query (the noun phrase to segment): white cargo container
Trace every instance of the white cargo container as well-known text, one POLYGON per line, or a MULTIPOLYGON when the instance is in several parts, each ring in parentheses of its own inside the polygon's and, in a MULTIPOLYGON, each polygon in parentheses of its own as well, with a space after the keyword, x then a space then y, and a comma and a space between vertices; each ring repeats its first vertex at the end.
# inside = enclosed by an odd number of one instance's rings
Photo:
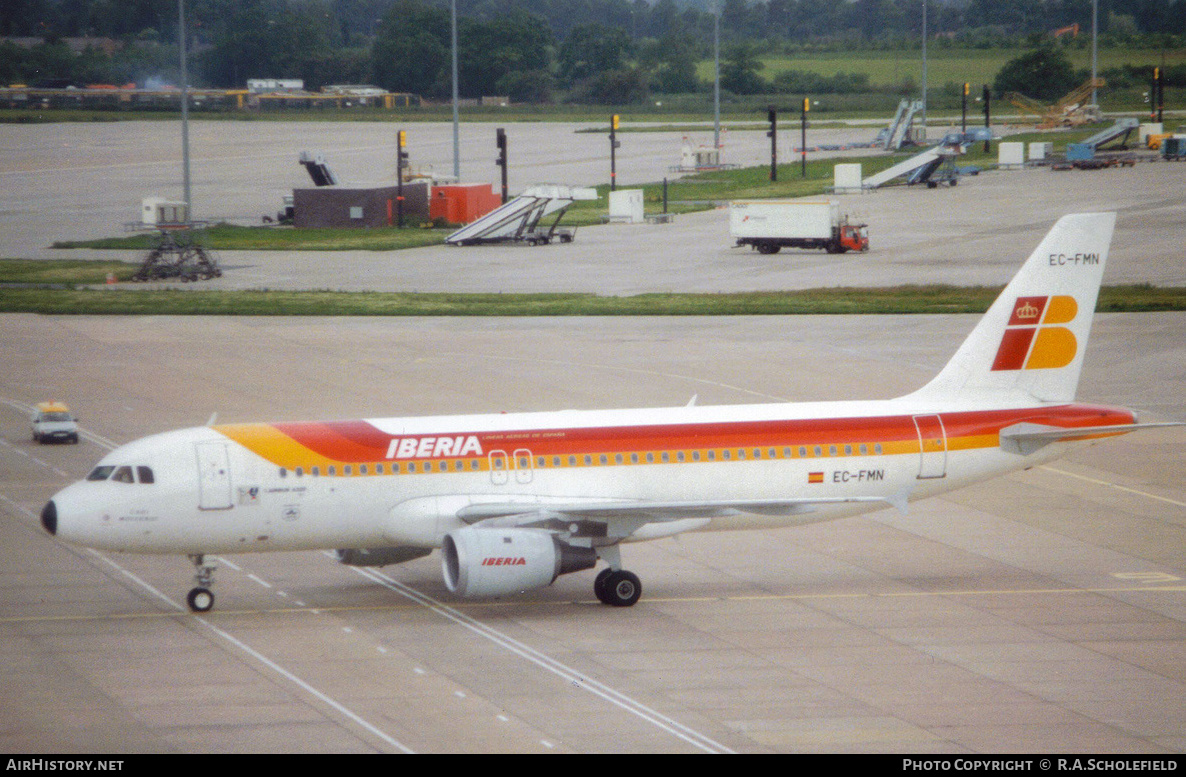
POLYGON ((608 199, 609 220, 613 222, 633 224, 641 223, 645 220, 644 211, 644 191, 639 188, 634 190, 618 190, 610 192, 608 199))
POLYGON ((834 165, 834 192, 838 194, 853 193, 863 193, 863 176, 861 163, 842 163, 834 165))
POLYGON ((998 169, 1020 169, 1024 167, 1025 159, 1025 144, 1022 142, 1000 142, 998 145, 998 169))
POLYGON ((185 224, 188 220, 187 208, 184 202, 171 201, 158 197, 142 198, 141 217, 141 223, 147 226, 157 226, 185 224))
POLYGON ((841 253, 851 250, 864 251, 868 249, 867 225, 863 224, 849 224, 847 216, 841 216, 838 200, 747 200, 732 202, 730 208, 730 231, 738 245, 750 245, 761 253, 772 254, 785 247, 826 249, 830 253, 841 253))

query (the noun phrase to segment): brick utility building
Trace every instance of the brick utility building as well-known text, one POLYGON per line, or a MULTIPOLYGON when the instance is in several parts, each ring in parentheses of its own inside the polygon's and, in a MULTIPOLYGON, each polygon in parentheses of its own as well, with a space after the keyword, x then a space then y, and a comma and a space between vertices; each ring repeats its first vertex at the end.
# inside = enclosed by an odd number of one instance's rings
MULTIPOLYGON (((330 186, 293 190, 294 226, 299 227, 344 227, 349 228, 394 226, 399 224, 399 187, 392 185, 372 188, 353 188, 330 186)), ((417 226, 430 220, 429 209, 429 184, 425 182, 413 182, 402 185, 404 226, 417 226)))

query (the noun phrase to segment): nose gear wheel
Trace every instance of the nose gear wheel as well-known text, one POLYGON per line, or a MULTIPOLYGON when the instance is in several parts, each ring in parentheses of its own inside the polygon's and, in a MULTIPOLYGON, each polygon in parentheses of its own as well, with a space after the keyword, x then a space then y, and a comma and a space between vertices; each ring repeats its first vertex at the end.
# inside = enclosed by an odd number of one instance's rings
POLYGON ((207 612, 212 609, 215 597, 210 589, 213 584, 213 573, 217 566, 205 562, 204 555, 200 554, 188 556, 196 569, 195 579, 198 585, 189 591, 187 598, 187 603, 192 612, 207 612))

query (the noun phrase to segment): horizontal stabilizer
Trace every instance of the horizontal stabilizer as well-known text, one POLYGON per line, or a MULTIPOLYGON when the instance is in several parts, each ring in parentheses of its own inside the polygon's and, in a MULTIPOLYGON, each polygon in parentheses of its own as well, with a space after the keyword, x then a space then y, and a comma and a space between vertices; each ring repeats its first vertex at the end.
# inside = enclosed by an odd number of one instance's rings
POLYGON ((1186 424, 1178 422, 1164 422, 1067 428, 1031 423, 1021 423, 1002 429, 1000 433, 1000 448, 1007 452, 1023 455, 1028 455, 1054 442, 1088 438, 1113 436, 1147 428, 1182 426, 1186 424))

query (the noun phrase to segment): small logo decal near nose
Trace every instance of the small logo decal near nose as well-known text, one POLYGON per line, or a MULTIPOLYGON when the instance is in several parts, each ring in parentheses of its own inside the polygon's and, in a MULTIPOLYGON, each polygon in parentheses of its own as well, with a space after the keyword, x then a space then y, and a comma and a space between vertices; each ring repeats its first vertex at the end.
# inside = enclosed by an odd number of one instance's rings
POLYGON ((1077 352, 1077 341, 1071 329, 1059 325, 1071 322, 1077 315, 1078 305, 1074 297, 1063 295, 1047 297, 1019 297, 1016 301, 992 367, 992 371, 999 371, 1060 368, 1072 363, 1077 352))

